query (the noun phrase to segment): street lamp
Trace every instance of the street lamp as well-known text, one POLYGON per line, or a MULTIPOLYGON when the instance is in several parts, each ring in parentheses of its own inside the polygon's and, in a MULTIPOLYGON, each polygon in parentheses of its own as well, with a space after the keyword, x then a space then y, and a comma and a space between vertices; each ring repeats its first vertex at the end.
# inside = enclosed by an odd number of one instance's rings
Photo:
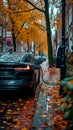
MULTIPOLYGON (((62 38, 61 51, 61 80, 63 80, 66 76, 66 63, 65 50, 65 12, 66 0, 61 0, 62 4, 62 38)), ((63 92, 62 87, 60 87, 60 94, 64 93, 63 92)))
POLYGON ((65 2, 67 1, 63 0, 62 1, 62 39, 61 52, 61 80, 65 78, 66 76, 66 64, 65 51, 65 7, 66 3, 65 2))

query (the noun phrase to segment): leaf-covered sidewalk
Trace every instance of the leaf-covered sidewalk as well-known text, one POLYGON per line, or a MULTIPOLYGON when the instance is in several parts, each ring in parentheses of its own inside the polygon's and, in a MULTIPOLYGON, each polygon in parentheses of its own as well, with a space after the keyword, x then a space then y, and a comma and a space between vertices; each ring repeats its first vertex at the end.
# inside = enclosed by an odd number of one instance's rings
POLYGON ((61 105, 63 105, 65 104, 61 101, 63 100, 59 95, 59 89, 60 85, 59 87, 60 79, 60 69, 58 69, 54 67, 53 68, 49 68, 48 72, 46 69, 44 72, 44 80, 45 80, 49 83, 47 84, 42 85, 39 97, 37 104, 37 105, 34 117, 33 119, 32 126, 31 130, 45 130, 43 129, 48 130, 65 130, 66 127, 68 122, 65 119, 64 121, 63 114, 60 110, 61 105))

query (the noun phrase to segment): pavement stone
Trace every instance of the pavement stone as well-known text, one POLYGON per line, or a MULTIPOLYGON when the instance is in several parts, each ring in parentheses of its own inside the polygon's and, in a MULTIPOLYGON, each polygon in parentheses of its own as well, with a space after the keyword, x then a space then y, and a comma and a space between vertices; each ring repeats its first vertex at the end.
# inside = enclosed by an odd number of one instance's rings
MULTIPOLYGON (((34 127, 30 129, 33 130, 52 130, 50 126, 50 124, 48 120, 47 121, 47 117, 50 113, 50 109, 48 106, 47 108, 46 95, 42 94, 44 93, 40 91, 40 92, 38 100, 36 107, 35 113, 33 119, 32 123, 34 127), (47 110, 46 115, 43 119, 43 117, 44 111, 47 110), (47 122, 48 126, 47 127, 43 127, 44 123, 45 125, 47 122), (39 106, 41 103, 42 107, 39 107, 39 106)), ((55 72, 51 77, 49 75, 49 80, 47 81, 49 81, 47 85, 49 86, 49 85, 53 87, 57 84, 58 79, 59 81, 59 77, 57 77, 57 76, 59 72, 59 70, 56 70, 56 74, 55 72)), ((44 87, 44 84, 43 85, 44 87)), ((41 87, 42 89, 42 86, 41 87)))
POLYGON ((47 116, 50 112, 50 108, 46 113, 46 115, 43 119, 42 115, 43 117, 44 113, 43 112, 47 109, 46 106, 47 108, 46 103, 46 97, 42 94, 44 93, 40 93, 39 98, 37 104, 35 113, 33 119, 33 123, 32 123, 35 127, 30 130, 40 130, 38 129, 42 128, 42 130, 51 130, 49 127, 48 129, 49 125, 47 128, 43 128, 43 126, 46 122, 47 124, 47 116), (40 103, 42 106, 43 107, 39 107, 40 103))

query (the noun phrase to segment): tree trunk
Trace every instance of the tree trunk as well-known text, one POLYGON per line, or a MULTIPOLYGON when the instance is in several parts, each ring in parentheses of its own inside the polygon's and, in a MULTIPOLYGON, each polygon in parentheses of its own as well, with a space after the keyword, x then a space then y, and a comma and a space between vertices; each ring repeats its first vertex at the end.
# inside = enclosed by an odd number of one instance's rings
POLYGON ((13 42, 14 52, 16 52, 16 37, 14 36, 14 32, 12 35, 13 35, 13 42))
POLYGON ((14 23, 12 19, 12 34, 13 42, 14 52, 16 52, 16 38, 14 32, 14 23))
POLYGON ((48 5, 48 0, 44 0, 44 5, 45 3, 44 7, 45 5, 45 12, 46 26, 46 32, 47 30, 46 34, 47 32, 47 36, 48 50, 48 55, 49 67, 52 67, 53 65, 53 56, 52 47, 51 34, 50 22, 49 15, 49 5, 48 7, 49 3, 48 5))

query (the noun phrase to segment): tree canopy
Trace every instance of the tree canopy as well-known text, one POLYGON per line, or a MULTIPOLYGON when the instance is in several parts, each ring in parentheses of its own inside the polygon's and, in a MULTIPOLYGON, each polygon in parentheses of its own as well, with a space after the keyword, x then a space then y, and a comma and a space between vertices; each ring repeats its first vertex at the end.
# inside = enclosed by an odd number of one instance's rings
MULTIPOLYGON (((19 41, 23 40, 25 45, 26 41, 27 43, 27 38, 28 38, 30 45, 32 42, 33 41, 36 46, 42 45, 41 46, 41 48, 44 53, 46 51, 48 54, 50 67, 51 66, 53 65, 53 56, 52 47, 51 30, 51 26, 50 19, 51 17, 49 9, 50 5, 54 5, 55 5, 56 1, 57 0, 35 0, 18 0, 12 1, 14 0, 9 0, 3 1, 5 0, 0 0, 1 4, 1 10, 3 14, 4 20, 6 20, 7 27, 8 31, 9 29, 12 33, 14 47, 14 51, 16 51, 16 44, 18 44, 18 40, 19 41)), ((50 6, 52 7, 54 6, 50 6)))
POLYGON ((12 32, 14 47, 15 45, 15 51, 16 49, 16 44, 18 44, 18 40, 19 41, 23 40, 24 41, 24 45, 27 41, 27 34, 28 36, 29 42, 31 45, 32 41, 37 45, 37 44, 39 45, 41 41, 42 43, 42 47, 43 45, 46 50, 46 46, 44 46, 44 41, 46 45, 47 40, 46 42, 46 34, 45 36, 46 31, 45 24, 43 26, 44 16, 41 11, 41 13, 40 14, 38 10, 34 10, 36 9, 25 0, 20 0, 22 1, 18 0, 13 1, 11 0, 7 0, 6 2, 0 1, 2 6, 1 5, 2 9, 1 10, 3 14, 4 20, 6 20, 7 24, 7 30, 11 31, 12 32), (25 26, 27 23, 28 27, 25 26), (42 36, 43 34, 43 38, 42 36))

